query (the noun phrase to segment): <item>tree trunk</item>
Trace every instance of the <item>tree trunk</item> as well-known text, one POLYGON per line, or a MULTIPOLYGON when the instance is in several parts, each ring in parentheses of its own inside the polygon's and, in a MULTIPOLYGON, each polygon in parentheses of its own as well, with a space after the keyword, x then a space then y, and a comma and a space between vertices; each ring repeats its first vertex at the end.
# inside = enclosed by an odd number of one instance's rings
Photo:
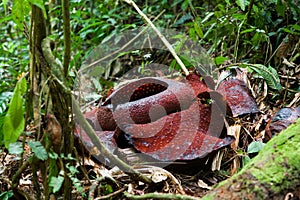
MULTIPOLYGON (((50 77, 49 81, 49 85, 50 93, 52 104, 52 110, 47 112, 52 112, 58 121, 61 126, 62 130, 62 136, 61 141, 63 141, 62 146, 58 147, 65 156, 72 153, 74 144, 73 133, 74 125, 72 117, 72 104, 71 93, 66 89, 67 85, 66 80, 67 72, 64 74, 61 66, 51 63, 47 58, 53 55, 45 55, 45 52, 43 52, 43 42, 47 36, 46 32, 46 28, 45 21, 43 13, 41 9, 34 5, 32 7, 32 14, 33 30, 32 35, 33 43, 32 52, 34 52, 35 60, 35 72, 41 72, 44 76, 46 81, 50 77)), ((60 166, 65 173, 64 186, 63 184, 64 195, 64 199, 71 199, 72 184, 70 179, 67 175, 68 171, 65 167, 61 166, 60 166)), ((65 58, 64 63, 67 71, 69 63, 70 47, 69 49, 70 44, 68 44, 68 51, 66 51, 68 55, 65 58)), ((35 79, 34 81, 38 81, 37 85, 43 85, 41 77, 37 80, 35 79)), ((72 161, 66 159, 64 161, 64 165, 65 166, 72 161)), ((46 199, 49 194, 48 193, 45 187, 46 199)))
POLYGON ((203 199, 280 199, 285 199, 288 193, 293 191, 300 186, 300 118, 296 123, 292 125, 268 142, 258 155, 238 173, 227 180, 220 183, 212 190, 203 199))

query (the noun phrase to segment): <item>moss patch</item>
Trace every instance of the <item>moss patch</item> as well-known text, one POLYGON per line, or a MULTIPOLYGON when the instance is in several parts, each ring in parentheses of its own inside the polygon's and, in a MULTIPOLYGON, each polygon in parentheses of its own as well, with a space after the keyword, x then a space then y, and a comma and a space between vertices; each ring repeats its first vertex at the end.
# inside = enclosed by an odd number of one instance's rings
POLYGON ((292 125, 268 142, 256 157, 249 162, 241 171, 227 180, 222 182, 206 196, 203 199, 213 199, 220 198, 225 199, 246 198, 263 199, 277 196, 281 193, 300 185, 300 119, 298 119, 296 123, 292 125))

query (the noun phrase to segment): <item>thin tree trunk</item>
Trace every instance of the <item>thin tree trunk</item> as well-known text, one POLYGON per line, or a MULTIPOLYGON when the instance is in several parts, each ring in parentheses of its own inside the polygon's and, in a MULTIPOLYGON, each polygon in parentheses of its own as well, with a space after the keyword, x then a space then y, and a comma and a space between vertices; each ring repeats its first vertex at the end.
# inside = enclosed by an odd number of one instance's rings
MULTIPOLYGON (((66 156, 72 153, 73 147, 74 146, 73 131, 74 127, 72 117, 72 103, 71 94, 63 87, 68 87, 66 84, 66 78, 67 74, 63 74, 62 71, 61 66, 52 64, 46 58, 50 55, 45 55, 42 49, 42 42, 47 36, 46 32, 46 28, 44 16, 40 8, 34 5, 32 7, 32 14, 33 30, 32 35, 34 43, 32 44, 34 45, 36 72, 41 72, 47 81, 50 76, 49 82, 49 86, 52 105, 52 112, 60 124, 62 129, 62 136, 61 140, 63 141, 62 145, 59 147, 62 153, 66 156)), ((64 199, 71 199, 71 195, 72 185, 71 181, 67 174, 68 174, 68 170, 62 166, 59 167, 65 172, 64 189, 64 199)), ((65 65, 69 65, 69 58, 68 55, 65 59, 65 65)), ((49 195, 45 187, 45 198, 47 199, 49 195)), ((41 81, 42 79, 40 78, 37 83, 40 87, 42 85, 41 81)), ((65 166, 70 161, 66 159, 64 165, 65 166)), ((70 52, 65 52, 65 53, 70 55, 70 52)), ((49 166, 45 166, 45 169, 49 166)), ((47 173, 47 170, 43 172, 47 173)))
POLYGON ((300 118, 296 123, 292 125, 268 142, 256 157, 252 159, 250 163, 245 166, 240 172, 229 179, 219 184, 202 199, 231 199, 229 200, 238 199, 284 199, 288 193, 293 191, 300 186, 300 118))
MULTIPOLYGON (((65 117, 60 120, 61 124, 66 125, 63 128, 64 137, 63 142, 64 140, 64 147, 63 151, 65 155, 71 154, 73 150, 74 142, 73 133, 74 127, 72 115, 72 101, 71 94, 66 91, 61 91, 61 98, 63 98, 65 102, 61 102, 63 103, 57 105, 62 107, 64 111, 60 115, 65 117)), ((70 10, 69 6, 70 2, 69 0, 62 0, 63 23, 64 37, 64 48, 63 69, 63 73, 64 83, 67 84, 68 75, 68 71, 70 62, 71 54, 71 42, 70 19, 70 10)), ((72 190, 71 189, 72 183, 69 177, 66 177, 64 184, 64 199, 71 199, 71 194, 72 190)), ((71 161, 66 161, 65 166, 68 162, 70 163, 71 161)), ((64 89, 60 85, 60 90, 64 89)))

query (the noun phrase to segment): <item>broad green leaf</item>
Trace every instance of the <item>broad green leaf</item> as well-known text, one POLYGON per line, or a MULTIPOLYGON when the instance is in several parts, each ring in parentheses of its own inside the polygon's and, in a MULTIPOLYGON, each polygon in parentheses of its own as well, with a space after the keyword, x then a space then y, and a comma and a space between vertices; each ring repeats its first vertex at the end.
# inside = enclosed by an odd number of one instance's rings
POLYGON ((30 147, 33 153, 34 151, 35 155, 38 159, 45 161, 43 160, 46 160, 48 157, 48 155, 45 148, 44 147, 39 141, 29 141, 28 144, 30 147))
POLYGON ((24 129, 25 124, 24 113, 24 100, 22 96, 25 92, 27 87, 26 86, 26 81, 24 77, 22 77, 17 83, 10 103, 9 106, 7 113, 5 117, 3 125, 4 141, 6 148, 8 148, 10 143, 16 142, 19 136, 20 136, 24 129))
POLYGON ((249 65, 247 66, 256 72, 261 76, 263 77, 263 78, 266 82, 269 87, 276 90, 281 90, 282 88, 281 83, 280 85, 280 80, 276 70, 272 67, 271 66, 267 67, 261 64, 256 64, 252 65, 249 65))
POLYGON ((55 193, 59 191, 64 181, 64 177, 62 176, 58 176, 56 177, 51 177, 49 185, 51 187, 53 187, 53 193, 55 193))
POLYGON ((20 87, 19 85, 20 89, 21 95, 25 94, 27 90, 27 85, 26 80, 23 76, 19 81, 20 83, 20 87))
POLYGON ((248 147, 247 151, 248 155, 250 153, 258 153, 264 146, 266 144, 258 141, 254 141, 250 143, 248 147))
POLYGON ((26 0, 15 0, 13 1, 12 12, 12 16, 14 21, 18 26, 21 30, 23 30, 23 26, 22 24, 24 21, 26 16, 28 16, 30 11, 30 6, 28 1, 26 0))
POLYGON ((14 142, 16 143, 11 143, 9 146, 9 153, 12 154, 18 155, 22 153, 23 153, 23 146, 21 142, 14 142))
POLYGON ((221 56, 219 56, 215 58, 215 61, 216 65, 220 65, 227 60, 228 60, 228 58, 221 56))

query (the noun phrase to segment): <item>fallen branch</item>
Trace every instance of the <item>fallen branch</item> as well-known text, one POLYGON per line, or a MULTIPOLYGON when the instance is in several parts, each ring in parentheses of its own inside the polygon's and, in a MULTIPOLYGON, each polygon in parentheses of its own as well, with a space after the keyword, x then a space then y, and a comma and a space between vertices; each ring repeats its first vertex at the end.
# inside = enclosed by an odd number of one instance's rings
POLYGON ((133 195, 126 192, 123 194, 128 198, 136 200, 145 199, 163 199, 180 200, 200 200, 200 198, 195 197, 187 195, 176 194, 154 193, 149 193, 142 195, 133 195))
POLYGON ((127 187, 124 187, 114 192, 107 195, 95 198, 94 200, 99 200, 110 199, 124 191, 126 188, 127 187))

